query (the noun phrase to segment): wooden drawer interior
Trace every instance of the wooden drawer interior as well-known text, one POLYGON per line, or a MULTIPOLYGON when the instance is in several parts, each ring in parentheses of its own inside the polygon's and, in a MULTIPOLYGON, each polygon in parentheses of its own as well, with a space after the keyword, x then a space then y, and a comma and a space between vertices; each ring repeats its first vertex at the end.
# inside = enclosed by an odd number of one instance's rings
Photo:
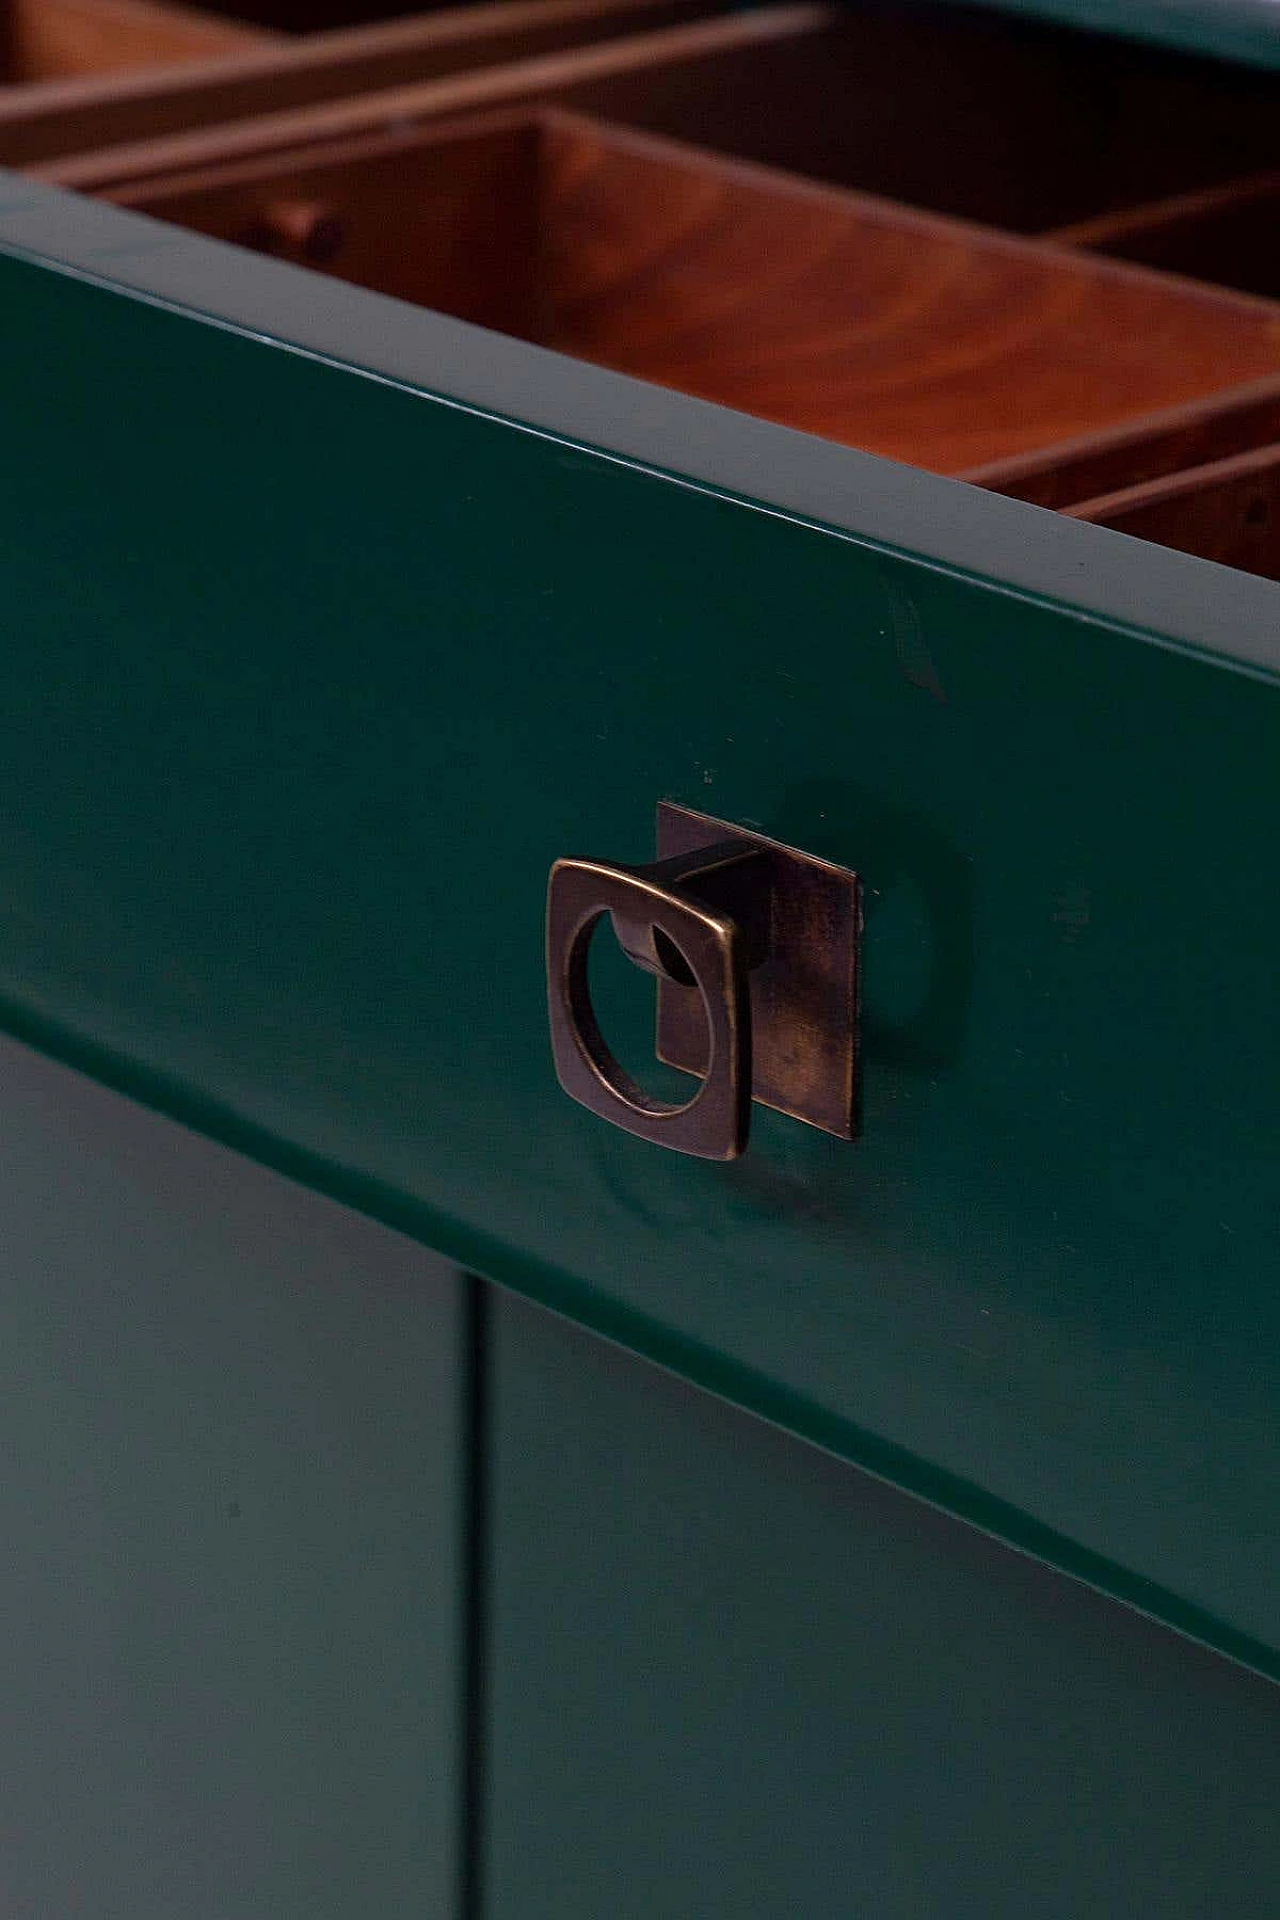
POLYGON ((267 35, 193 8, 150 0, 10 0, 7 6, 0 0, 0 89, 42 81, 217 57, 266 43, 267 35))
POLYGON ((1280 114, 1275 77, 985 10, 871 1, 769 42, 758 40, 690 62, 661 57, 597 79, 585 75, 559 102, 746 158, 1024 233, 1038 233, 1280 166, 1280 114))
POLYGON ((1280 169, 1112 213, 1063 228, 1053 236, 1057 240, 1280 300, 1280 169))
MULTIPOLYGON (((762 6, 731 19, 634 34, 622 43, 589 45, 556 59, 516 60, 503 71, 277 114, 268 111, 247 142, 280 151, 398 119, 438 117, 482 106, 560 106, 808 176, 1021 233, 1044 234, 1280 168, 1280 88, 1274 76, 982 9, 865 0, 856 9, 819 5, 762 6)), ((200 162, 203 141, 196 137, 104 159, 93 181, 76 165, 46 174, 77 186, 200 162)))
MULTIPOLYGON (((324 102, 357 100, 367 93, 447 82, 464 73, 472 86, 488 69, 517 66, 628 36, 652 37, 696 18, 703 33, 722 30, 716 16, 731 0, 488 0, 370 25, 292 36, 205 16, 183 16, 200 58, 154 72, 175 17, 144 0, 17 0, 10 21, 8 72, 24 84, 0 87, 0 165, 28 168, 63 157, 196 135, 198 129, 310 110, 324 102), (129 59, 139 47, 148 64, 143 70, 106 66, 108 58, 129 59), (126 40, 122 24, 131 18, 139 31, 126 40), (85 22, 97 20, 99 31, 91 37, 85 22)), ((174 42, 177 54, 189 46, 186 38, 174 42)))
POLYGON ((1271 469, 1251 456, 1280 440, 1280 246, 1280 81, 1268 74, 978 9, 871 1, 852 10, 802 4, 633 34, 611 42, 79 156, 35 169, 45 177, 636 376, 1037 502, 1271 572, 1271 469))
POLYGON ((970 469, 962 476, 968 481, 1042 506, 1063 509, 1246 453, 1280 440, 1280 378, 1270 377, 1070 442, 1059 443, 1016 459, 970 469))
POLYGON ((236 163, 112 192, 118 202, 643 378, 942 473, 966 473, 1280 371, 1280 308, 1040 245, 556 112, 480 119, 320 148, 288 159, 236 163))
POLYGON ((1072 516, 1280 581, 1280 442, 1084 501, 1068 509, 1072 516))

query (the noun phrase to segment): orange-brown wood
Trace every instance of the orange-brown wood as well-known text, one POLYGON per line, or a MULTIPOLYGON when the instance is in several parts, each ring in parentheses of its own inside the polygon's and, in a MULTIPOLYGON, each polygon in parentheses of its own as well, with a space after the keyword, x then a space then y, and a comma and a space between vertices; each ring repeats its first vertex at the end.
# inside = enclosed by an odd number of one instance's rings
POLYGON ((1063 242, 1272 297, 1280 297, 1280 170, 1173 197, 1066 227, 1050 237, 1063 242))
POLYGON ((59 77, 104 73, 214 57, 272 43, 274 34, 179 5, 160 4, 158 0, 12 0, 6 14, 0 80, 11 86, 59 77))
MULTIPOLYGON (((1280 164, 1280 124, 1273 76, 978 9, 874 4, 769 8, 439 82, 297 112, 273 112, 237 134, 241 153, 278 151, 385 127, 396 118, 451 115, 484 107, 550 104, 613 120, 926 207, 1029 233, 1280 164)), ((231 149, 199 135, 109 155, 59 175, 68 184, 98 186, 204 164, 231 149)))
MULTIPOLYGON (((172 163, 146 144, 238 120, 266 116, 268 128, 283 114, 295 119, 317 104, 440 82, 452 75, 539 60, 578 44, 634 35, 645 44, 674 25, 724 12, 734 0, 485 0, 485 4, 450 7, 424 16, 291 39, 272 36, 263 47, 169 70, 161 81, 152 73, 57 81, 0 91, 0 163, 31 168, 65 154, 138 145, 162 169, 172 163)), ((199 160, 187 151, 183 164, 199 160)))
POLYGON ((387 139, 374 153, 330 154, 323 163, 272 175, 265 185, 220 180, 216 172, 187 178, 165 197, 164 216, 302 264, 319 266, 344 279, 524 337, 536 337, 541 327, 538 291, 540 233, 531 213, 539 194, 540 137, 538 128, 522 117, 490 122, 478 136, 444 140, 423 166, 419 142, 409 137, 387 139))
MULTIPOLYGON (((26 170, 51 183, 96 193, 241 157, 269 157, 326 141, 357 138, 406 125, 446 119, 479 109, 524 107, 543 98, 576 100, 619 77, 629 86, 651 87, 669 67, 713 81, 717 56, 775 48, 829 26, 837 9, 818 0, 799 0, 738 15, 638 34, 601 45, 580 46, 479 69, 472 64, 444 78, 384 87, 355 97, 344 87, 335 98, 282 111, 254 111, 251 119, 213 126, 202 120, 195 129, 84 151, 84 143, 57 149, 66 157, 20 160, 26 170)), ((0 120, 0 152, 14 156, 16 123, 0 120)))
POLYGON ((965 471, 960 477, 982 487, 1049 507, 1067 507, 1080 500, 1107 494, 1280 440, 1280 379, 1269 378, 1154 414, 1116 428, 1047 447, 1030 454, 965 471))
POLYGON ((1075 517, 1273 579, 1280 579, 1280 447, 1279 443, 1066 508, 1075 517))
POLYGON ((288 257, 314 261, 279 208, 310 205, 325 233, 329 272, 510 331, 583 358, 939 472, 961 472, 1270 374, 1280 375, 1280 306, 1176 281, 708 156, 691 148, 554 114, 382 136, 266 162, 243 162, 112 192, 108 197, 210 233, 268 245, 288 257))

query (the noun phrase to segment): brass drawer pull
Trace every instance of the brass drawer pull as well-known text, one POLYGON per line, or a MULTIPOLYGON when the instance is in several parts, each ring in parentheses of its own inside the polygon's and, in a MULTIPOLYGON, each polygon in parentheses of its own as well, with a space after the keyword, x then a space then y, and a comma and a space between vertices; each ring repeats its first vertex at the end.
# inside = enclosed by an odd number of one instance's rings
POLYGON ((547 957, 551 1038, 557 1073, 564 1090, 594 1113, 647 1140, 705 1158, 730 1161, 746 1149, 752 1099, 847 1139, 854 1137, 860 888, 856 874, 741 829, 665 802, 658 808, 658 859, 645 867, 571 858, 555 862, 548 890, 547 957), (702 1082, 684 1104, 670 1105, 648 1095, 613 1057, 595 1016, 588 981, 588 950, 596 925, 607 915, 628 958, 658 978, 657 1056, 702 1082))

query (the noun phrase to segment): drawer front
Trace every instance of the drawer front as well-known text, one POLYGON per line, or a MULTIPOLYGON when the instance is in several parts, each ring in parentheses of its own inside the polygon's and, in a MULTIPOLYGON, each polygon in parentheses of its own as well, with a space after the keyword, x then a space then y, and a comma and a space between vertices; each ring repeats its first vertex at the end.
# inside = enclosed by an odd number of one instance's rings
POLYGON ((491 1920, 778 1920, 873 1915, 879 1920, 1124 1920, 1155 1912, 1172 1920, 1257 1920, 1280 1873, 1280 1697, 1275 1688, 884 1487, 507 1295, 492 1300, 491 1434, 484 1910, 491 1920))
MULTIPOLYGON (((1275 1663, 1280 1456, 1275 1245, 1277 907, 1265 827, 1280 800, 1275 587, 687 401, 39 189, 13 187, 8 238, 149 291, 150 303, 14 257, 0 263, 7 324, 3 693, 3 985, 8 1023, 497 1277, 1252 1661, 1275 1663), (852 1146, 762 1112, 747 1159, 724 1168, 678 1159, 602 1125, 559 1094, 546 1040, 541 921, 547 868, 562 853, 646 859, 659 797, 714 812, 860 870, 866 882, 863 1137, 852 1146)), ((651 1013, 641 997, 618 1013, 639 1048, 651 1013)))

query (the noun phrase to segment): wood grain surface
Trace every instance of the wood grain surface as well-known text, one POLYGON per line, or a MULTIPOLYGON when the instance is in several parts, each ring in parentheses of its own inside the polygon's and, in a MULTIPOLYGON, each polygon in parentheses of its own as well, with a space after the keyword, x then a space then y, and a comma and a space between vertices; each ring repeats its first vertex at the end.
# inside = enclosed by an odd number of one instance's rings
POLYGON ((1144 417, 1118 427, 965 471, 960 477, 985 488, 1049 507, 1063 508, 1182 470, 1227 458, 1280 439, 1280 378, 1271 377, 1144 417))
POLYGON ((268 45, 274 35, 180 5, 161 4, 159 0, 13 0, 0 18, 0 84, 11 85, 209 58, 268 45))
MULTIPOLYGON (((289 151, 312 142, 379 131, 396 122, 498 107, 556 105, 954 215, 1032 233, 1280 165, 1276 76, 974 8, 862 0, 856 9, 815 6, 771 7, 414 86, 381 79, 382 92, 299 110, 285 97, 236 135, 241 154, 289 151)), ((45 177, 92 189, 209 162, 218 147, 206 134, 177 132, 154 149, 142 142, 45 177)))
MULTIPOLYGON (((830 32, 839 9, 816 0, 790 0, 786 4, 634 34, 603 44, 569 45, 503 64, 446 70, 446 77, 378 79, 370 92, 353 95, 345 84, 299 106, 286 94, 269 104, 258 96, 249 119, 226 125, 244 110, 242 94, 222 122, 208 113, 164 127, 136 128, 143 101, 132 100, 129 124, 103 134, 97 145, 85 140, 59 146, 56 120, 41 112, 34 127, 16 103, 0 105, 0 153, 49 183, 97 193, 237 158, 269 158, 328 141, 359 139, 401 127, 451 119, 477 110, 527 110, 543 99, 576 105, 612 80, 646 98, 661 95, 668 74, 689 72, 714 89, 722 57, 747 54, 761 47, 776 51, 792 40, 830 32)), ((90 105, 99 113, 109 104, 100 97, 90 105)))
POLYGON ((1071 516, 1280 581, 1280 443, 1078 504, 1067 510, 1071 516))
MULTIPOLYGON (((450 75, 529 60, 582 42, 649 33, 721 11, 730 0, 485 0, 479 5, 452 6, 408 19, 292 37, 212 21, 226 50, 167 71, 162 81, 152 72, 114 70, 105 78, 87 78, 82 66, 74 76, 0 90, 0 165, 29 166, 64 155, 176 135, 189 140, 197 129, 387 89, 438 81, 450 75)), ((56 6, 42 10, 46 24, 57 17, 56 6)), ((38 0, 24 0, 29 14, 38 0)))
POLYGON ((115 192, 108 197, 210 233, 259 245, 369 285, 689 393, 936 471, 957 474, 1280 371, 1280 307, 961 224, 555 112, 334 145, 281 162, 242 162, 115 192))

